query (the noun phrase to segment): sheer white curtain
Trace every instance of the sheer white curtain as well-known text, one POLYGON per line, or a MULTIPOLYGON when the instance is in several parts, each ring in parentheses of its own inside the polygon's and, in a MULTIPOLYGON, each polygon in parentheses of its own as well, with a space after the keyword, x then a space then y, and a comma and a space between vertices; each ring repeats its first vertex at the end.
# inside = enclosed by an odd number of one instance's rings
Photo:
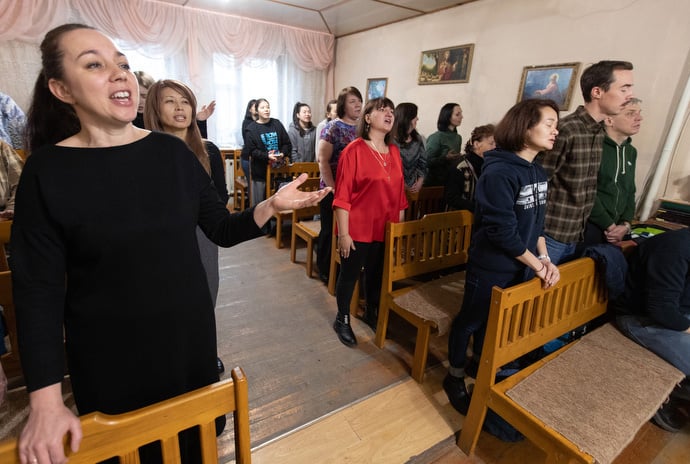
POLYGON ((0 0, 0 90, 11 95, 23 108, 27 108, 34 81, 41 64, 37 45, 49 29, 66 22, 81 22, 94 26, 115 39, 134 62, 133 68, 149 72, 156 78, 175 78, 188 83, 197 95, 200 105, 217 100, 216 114, 208 121, 209 136, 222 146, 236 146, 241 143, 239 132, 247 101, 252 98, 266 97, 272 105, 272 115, 289 126, 293 104, 299 100, 311 104, 314 114, 321 114, 326 101, 334 94, 332 68, 335 41, 332 35, 303 30, 227 15, 209 13, 147 0, 0 0))

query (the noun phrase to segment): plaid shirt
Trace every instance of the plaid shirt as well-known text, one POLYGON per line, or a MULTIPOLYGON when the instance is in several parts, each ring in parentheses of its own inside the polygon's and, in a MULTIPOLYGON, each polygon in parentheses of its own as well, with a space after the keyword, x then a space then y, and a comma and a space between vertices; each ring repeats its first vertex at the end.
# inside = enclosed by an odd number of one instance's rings
POLYGON ((585 227, 594 203, 597 191, 597 177, 602 155, 605 132, 602 124, 595 121, 587 112, 583 106, 579 106, 576 111, 561 119, 558 126, 559 134, 552 150, 539 154, 539 160, 549 176, 547 209, 546 209, 545 232, 559 242, 568 243, 582 241, 585 227))

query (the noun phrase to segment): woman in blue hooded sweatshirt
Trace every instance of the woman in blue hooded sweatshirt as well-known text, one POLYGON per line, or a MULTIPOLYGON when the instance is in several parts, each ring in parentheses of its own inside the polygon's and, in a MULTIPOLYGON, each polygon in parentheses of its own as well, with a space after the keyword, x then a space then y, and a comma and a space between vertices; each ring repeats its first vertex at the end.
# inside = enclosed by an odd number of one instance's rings
POLYGON ((547 175, 541 166, 533 161, 540 151, 551 149, 558 133, 558 108, 552 100, 528 99, 512 107, 497 126, 494 133, 497 149, 485 153, 485 162, 477 185, 474 229, 470 246, 463 303, 460 311, 453 322, 449 339, 449 372, 442 384, 453 407, 466 416, 470 400, 464 380, 465 374, 466 352, 470 337, 474 335, 474 357, 479 358, 489 312, 492 286, 504 288, 520 283, 535 275, 543 280, 544 289, 553 285, 560 279, 558 268, 548 259, 543 230, 547 193, 547 175))

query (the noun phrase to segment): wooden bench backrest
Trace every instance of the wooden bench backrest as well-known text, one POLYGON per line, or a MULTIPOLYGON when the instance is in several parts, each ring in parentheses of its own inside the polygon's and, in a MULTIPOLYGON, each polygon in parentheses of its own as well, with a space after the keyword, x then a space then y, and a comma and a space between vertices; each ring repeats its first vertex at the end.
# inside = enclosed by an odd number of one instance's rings
POLYGON ((23 162, 25 162, 27 158, 27 153, 22 149, 14 149, 15 152, 23 162))
POLYGON ((2 305, 5 322, 5 331, 9 337, 10 347, 9 351, 0 357, 0 362, 2 362, 3 369, 8 378, 13 378, 22 376, 22 372, 19 355, 17 348, 18 346, 16 322, 16 314, 13 299, 11 275, 11 271, 2 271, 0 274, 0 307, 2 305))
POLYGON ((393 282, 403 279, 467 263, 473 216, 469 211, 452 211, 440 213, 429 214, 421 219, 396 223, 388 223, 386 229, 386 249, 384 259, 384 280, 383 291, 391 291, 393 282))
POLYGON ((5 251, 5 245, 9 243, 10 239, 11 226, 13 221, 11 220, 0 220, 0 271, 5 271, 9 270, 9 268, 5 251))
POLYGON ((232 155, 234 171, 234 178, 245 176, 241 163, 241 155, 242 149, 232 149, 232 155))
POLYGON ((445 188, 442 186, 430 186, 423 187, 417 192, 412 193, 406 190, 406 194, 408 201, 408 207, 405 211, 405 221, 421 219, 424 215, 442 212, 445 210, 445 201, 444 197, 445 188))
MULTIPOLYGON (((320 213, 320 205, 317 205, 299 209, 297 210, 293 210, 293 221, 302 219, 312 217, 320 213)), ((302 191, 318 191, 320 187, 320 177, 310 177, 298 188, 302 191)))
MULTIPOLYGON (((171 399, 134 411, 114 416, 107 415, 96 412, 81 417, 83 440, 77 453, 66 452, 71 464, 98 462, 114 456, 120 456, 122 462, 139 462, 137 448, 154 441, 161 441, 164 463, 180 463, 180 458, 177 433, 196 425, 200 428, 203 463, 218 463, 215 418, 234 410, 236 463, 251 463, 250 448, 247 381, 241 369, 237 367, 232 370, 232 379, 227 379, 171 399)), ((4 464, 18 464, 17 438, 0 443, 0 461, 4 464)))
POLYGON ((292 179, 303 173, 307 173, 309 177, 314 177, 319 178, 320 174, 319 167, 317 162, 299 162, 276 168, 272 168, 268 162, 266 177, 266 198, 267 198, 274 194, 276 190, 275 179, 280 178, 292 179))
POLYGON ((497 368, 525 354, 605 313, 607 305, 607 295, 605 286, 596 270, 595 262, 590 258, 582 258, 559 266, 561 280, 552 288, 543 291, 541 280, 536 278, 506 289, 494 287, 492 293, 492 299, 483 352, 493 367, 497 368))

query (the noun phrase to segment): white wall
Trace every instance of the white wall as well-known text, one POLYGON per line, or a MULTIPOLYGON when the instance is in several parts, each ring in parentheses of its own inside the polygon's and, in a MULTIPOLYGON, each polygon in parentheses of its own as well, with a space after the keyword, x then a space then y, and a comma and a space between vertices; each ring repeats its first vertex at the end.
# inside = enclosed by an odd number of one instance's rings
MULTIPOLYGON (((603 59, 618 59, 632 61, 635 67, 635 95, 643 100, 644 121, 640 133, 634 137, 634 145, 638 148, 637 183, 639 192, 661 149, 680 93, 684 87, 690 71, 690 26, 690 2, 683 0, 482 0, 447 10, 339 39, 336 50, 335 89, 355 84, 364 94, 368 77, 388 77, 387 96, 397 103, 408 101, 416 103, 420 109, 419 131, 427 135, 435 131, 439 109, 445 102, 459 102, 463 108, 464 120, 459 130, 465 141, 475 125, 498 121, 509 107, 515 103, 524 66, 580 62, 580 74, 586 66, 603 59), (475 43, 474 55, 469 82, 462 84, 416 85, 421 51, 475 43)), ((683 186, 690 178, 690 164, 676 158, 674 162, 674 175, 683 175, 677 183, 684 189, 684 195, 690 195, 690 186, 683 186)), ((577 85, 569 110, 561 115, 571 112, 583 101, 577 85)), ((685 154, 690 150, 690 141, 685 141, 685 154)))

